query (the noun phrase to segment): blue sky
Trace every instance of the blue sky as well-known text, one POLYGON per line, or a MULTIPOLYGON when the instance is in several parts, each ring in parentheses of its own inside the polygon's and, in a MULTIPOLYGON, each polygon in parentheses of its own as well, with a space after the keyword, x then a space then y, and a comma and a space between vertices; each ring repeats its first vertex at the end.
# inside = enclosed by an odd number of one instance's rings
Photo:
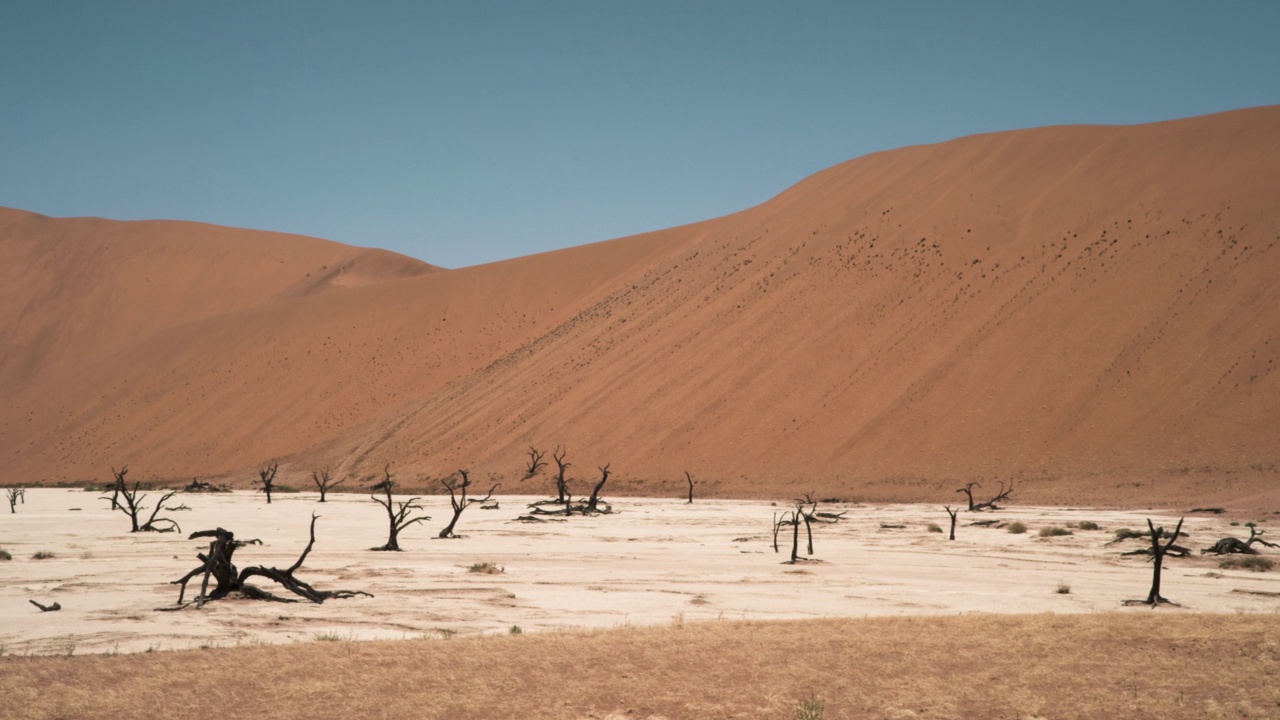
POLYGON ((1280 2, 1000 2, 802 3, 725 2, 439 3, 417 2, 4 2, 0 4, 0 204, 55 215, 180 219, 314 235, 357 245, 389 248, 446 267, 471 265, 702 220, 758 204, 815 171, 866 153, 976 133, 1052 124, 1146 122, 1280 102, 1280 2))

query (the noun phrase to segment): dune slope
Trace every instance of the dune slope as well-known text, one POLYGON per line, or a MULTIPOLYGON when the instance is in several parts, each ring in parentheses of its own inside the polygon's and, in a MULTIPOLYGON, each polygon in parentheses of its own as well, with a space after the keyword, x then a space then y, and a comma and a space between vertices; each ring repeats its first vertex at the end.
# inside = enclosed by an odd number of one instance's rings
MULTIPOLYGON (((268 294, 261 274, 282 271, 262 257, 209 294, 238 301, 201 314, 201 301, 171 287, 172 313, 147 326, 126 326, 127 344, 98 329, 90 340, 70 337, 112 306, 68 301, 58 323, 29 323, 5 360, 2 452, 15 472, 47 480, 97 477, 122 461, 158 479, 217 474, 247 480, 252 464, 278 457, 293 474, 326 465, 363 477, 391 463, 403 478, 439 476, 463 466, 517 485, 525 447, 566 445, 581 483, 611 462, 620 490, 667 492, 686 469, 717 494, 789 495, 799 490, 907 500, 946 497, 960 480, 1018 479, 1023 497, 1052 502, 1193 501, 1218 498, 1275 503, 1280 380, 1280 108, 1270 107, 1133 127, 1058 127, 984 135, 864 156, 816 174, 758 207, 704 223, 484 266, 441 272, 371 271, 352 289, 320 272, 344 263, 310 258, 268 294), (82 354, 76 342, 104 350, 90 362, 49 362, 31 371, 32 357, 82 354)), ((28 291, 75 295, 55 262, 40 256, 28 291)), ((154 296, 122 296, 119 304, 154 302, 154 296)), ((9 318, 19 304, 8 296, 0 306, 9 318)))

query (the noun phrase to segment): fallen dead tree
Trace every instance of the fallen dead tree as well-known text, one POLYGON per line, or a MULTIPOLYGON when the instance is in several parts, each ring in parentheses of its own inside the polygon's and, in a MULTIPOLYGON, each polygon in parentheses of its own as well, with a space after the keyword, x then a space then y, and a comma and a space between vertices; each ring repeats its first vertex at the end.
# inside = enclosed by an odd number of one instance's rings
MULTIPOLYGON (((575 504, 572 494, 568 492, 566 482, 562 479, 557 481, 558 498, 532 502, 527 506, 531 515, 556 515, 560 516, 612 514, 613 510, 611 505, 603 500, 600 493, 611 474, 610 463, 598 468, 601 472, 601 478, 593 487, 591 494, 584 500, 580 499, 575 504), (560 506, 550 510, 549 506, 560 506)), ((560 477, 570 464, 563 462, 563 454, 557 456, 553 454, 553 458, 560 467, 560 477)))
MULTIPOLYGON (((1187 533, 1180 531, 1181 522, 1167 546, 1165 553, 1177 557, 1188 557, 1191 553, 1191 549, 1174 543, 1178 537, 1190 537, 1187 533)), ((1135 531, 1128 528, 1121 528, 1115 531, 1115 538, 1106 544, 1111 545, 1129 539, 1150 539, 1152 530, 1144 531, 1135 531)), ((1153 552, 1150 547, 1143 547, 1138 549, 1121 553, 1122 556, 1133 556, 1140 555, 1151 556, 1153 552)))
POLYGON ((1258 555, 1258 551, 1252 547, 1255 543, 1271 548, 1280 548, 1280 545, 1262 539, 1263 531, 1258 531, 1253 523, 1249 523, 1250 537, 1246 540, 1242 540, 1232 537, 1225 537, 1220 539, 1212 547, 1201 549, 1201 554, 1213 554, 1217 555, 1230 554, 1239 554, 1258 555))
POLYGON ((973 494, 973 489, 977 487, 981 487, 979 483, 975 482, 967 483, 965 487, 956 490, 957 493, 962 493, 966 495, 968 502, 968 510, 976 512, 986 509, 998 510, 997 502, 1007 500, 1014 487, 1013 481, 1011 479, 1008 489, 1005 489, 1003 481, 1000 481, 1000 491, 992 498, 984 502, 975 502, 973 494))
POLYGON ((211 538, 208 553, 196 553, 202 564, 172 583, 182 585, 175 607, 160 610, 177 610, 189 606, 184 600, 187 583, 198 576, 202 577, 200 594, 192 601, 198 608, 209 602, 221 599, 233 593, 239 593, 246 598, 278 602, 300 602, 295 598, 281 597, 246 582, 253 577, 261 577, 275 582, 299 597, 318 604, 328 599, 344 599, 362 595, 372 597, 370 593, 362 591, 340 590, 333 591, 319 590, 293 575, 303 565, 315 542, 315 526, 318 516, 313 514, 310 525, 309 541, 296 562, 286 569, 253 565, 238 571, 233 561, 235 550, 250 545, 262 545, 260 540, 237 540, 232 532, 222 528, 193 532, 188 539, 211 538), (214 588, 209 587, 212 579, 214 588))

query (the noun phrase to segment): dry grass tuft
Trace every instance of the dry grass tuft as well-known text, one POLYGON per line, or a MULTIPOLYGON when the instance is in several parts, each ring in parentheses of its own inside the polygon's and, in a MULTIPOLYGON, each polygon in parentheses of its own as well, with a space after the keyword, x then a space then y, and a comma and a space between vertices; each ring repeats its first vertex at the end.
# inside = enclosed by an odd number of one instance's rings
POLYGON ((484 562, 482 563, 475 563, 468 568, 468 573, 473 573, 494 575, 503 573, 506 569, 490 562, 484 562))
POLYGON ((1173 720, 1209 717, 1270 717, 1280 711, 1280 685, 1274 682, 1280 650, 1280 624, 1275 616, 1143 612, 1082 615, 900 617, 782 622, 710 622, 602 631, 572 631, 430 640, 335 643, 322 642, 110 656, 0 657, 0 717, 24 720, 73 717, 88 720, 138 716, 199 718, 211 697, 235 707, 238 715, 289 720, 318 717, 525 718, 532 720, 591 717, 739 717, 788 719, 819 707, 828 718, 1070 717, 1085 720, 1150 716, 1173 720), (955 682, 980 667, 980 682, 955 682), (1158 671, 1149 671, 1152 658, 1159 658, 1158 671))
POLYGON ((33 560, 38 560, 53 559, 57 557, 53 552, 44 550, 40 550, 33 554, 32 557, 33 560))
POLYGON ((1274 562, 1267 558, 1260 556, 1234 556, 1221 561, 1219 565, 1220 569, 1231 569, 1248 570, 1258 572, 1264 572, 1272 570, 1274 566, 1274 562))
POLYGON ((1099 530, 1100 526, 1096 522, 1090 521, 1082 521, 1078 523, 1078 528, 1082 530, 1099 530))
POLYGON ((1011 534, 1024 534, 1027 530, 1027 526, 1020 521, 1014 521, 1007 526, 1007 532, 1011 534))
POLYGON ((1051 537, 1069 536, 1074 534, 1071 530, 1060 527, 1042 527, 1038 532, 1038 536, 1042 538, 1051 537))

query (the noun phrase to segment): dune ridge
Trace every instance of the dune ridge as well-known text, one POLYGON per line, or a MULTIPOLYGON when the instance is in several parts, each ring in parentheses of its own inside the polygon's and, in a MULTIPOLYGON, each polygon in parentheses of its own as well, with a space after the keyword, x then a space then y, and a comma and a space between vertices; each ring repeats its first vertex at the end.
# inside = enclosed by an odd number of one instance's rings
POLYGON ((0 351, 0 450, 13 476, 51 482, 97 478, 126 461, 146 478, 222 477, 246 485, 256 464, 275 457, 298 481, 315 466, 364 477, 390 463, 403 480, 422 483, 464 466, 520 492, 524 448, 566 445, 582 482, 611 462, 621 492, 670 492, 690 470, 709 494, 772 496, 804 491, 910 501, 946 496, 958 481, 1016 479, 1026 500, 1063 503, 1228 502, 1280 507, 1276 418, 1280 416, 1280 225, 1280 106, 1138 126, 1067 126, 988 134, 868 155, 817 173, 755 208, 692 225, 470 268, 443 270, 387 253, 300 238, 188 225, 45 219, 16 211, 0 212, 1 319, 16 332, 0 351), (104 248, 133 243, 130 262, 110 264, 104 248), (57 243, 75 235, 96 249, 69 254, 57 243))

